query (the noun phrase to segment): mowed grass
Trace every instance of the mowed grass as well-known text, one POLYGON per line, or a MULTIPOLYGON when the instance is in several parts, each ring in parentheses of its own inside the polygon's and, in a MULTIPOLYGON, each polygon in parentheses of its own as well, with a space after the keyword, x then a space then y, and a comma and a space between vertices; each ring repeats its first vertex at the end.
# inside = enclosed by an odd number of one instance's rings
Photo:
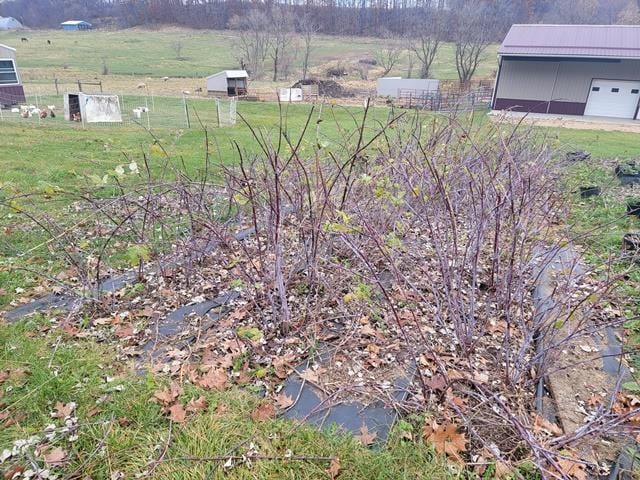
MULTIPOLYGON (((102 75, 105 64, 110 75, 203 78, 220 70, 238 67, 238 34, 234 31, 195 30, 171 27, 157 30, 149 30, 138 28, 119 30, 97 30, 85 32, 65 32, 61 30, 39 30, 27 32, 0 32, 0 42, 17 48, 18 64, 29 81, 48 81, 71 70, 86 80, 102 75), (179 59, 173 46, 177 43, 183 45, 179 59), (21 38, 26 36, 30 41, 21 43, 21 38)), ((373 57, 386 42, 381 38, 327 36, 320 35, 315 41, 311 59, 312 68, 335 61, 355 61, 363 57, 373 57)), ((432 77, 443 80, 457 79, 454 57, 455 48, 452 44, 444 43, 433 65, 432 77)), ((496 52, 498 47, 492 44, 484 54, 476 75, 486 78, 493 75, 497 67, 496 52)), ((390 74, 407 76, 408 63, 406 55, 390 74)), ((293 70, 301 68, 297 60, 293 70)), ((267 64, 267 71, 271 72, 271 66, 267 64)))

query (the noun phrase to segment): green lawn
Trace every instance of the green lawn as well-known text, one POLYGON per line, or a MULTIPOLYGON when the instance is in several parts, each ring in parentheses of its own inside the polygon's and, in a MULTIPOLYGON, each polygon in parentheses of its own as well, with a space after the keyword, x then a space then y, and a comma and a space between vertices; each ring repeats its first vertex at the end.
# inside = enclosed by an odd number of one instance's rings
MULTIPOLYGON (((136 28, 127 30, 76 32, 66 32, 59 30, 40 30, 27 32, 0 32, 0 42, 17 48, 18 64, 22 69, 33 69, 30 80, 45 81, 63 73, 67 69, 89 78, 103 73, 103 65, 106 64, 111 75, 127 75, 160 77, 164 76, 201 78, 223 69, 238 68, 237 33, 233 31, 214 31, 171 28, 153 31, 136 28), (173 46, 177 41, 184 46, 179 60, 173 46), (22 36, 28 37, 29 42, 19 42, 22 36), (47 44, 48 39, 53 45, 47 44)), ((385 41, 378 38, 319 36, 315 43, 311 62, 314 66, 337 60, 355 61, 364 56, 373 56, 385 41)), ((454 47, 450 44, 444 44, 433 66, 433 79, 458 79, 454 61, 454 47)), ((480 77, 492 76, 497 66, 495 45, 487 49, 477 73, 480 77)), ((406 76, 407 62, 405 58, 390 74, 406 76)))

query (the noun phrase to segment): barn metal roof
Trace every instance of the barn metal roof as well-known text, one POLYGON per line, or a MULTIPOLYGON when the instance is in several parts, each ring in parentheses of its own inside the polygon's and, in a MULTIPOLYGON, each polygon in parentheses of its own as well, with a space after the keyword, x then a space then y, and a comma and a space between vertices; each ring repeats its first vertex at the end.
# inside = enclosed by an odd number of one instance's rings
POLYGON ((227 78, 248 78, 248 73, 244 70, 225 70, 220 72, 219 72, 206 77, 207 79, 218 76, 222 76, 223 75, 227 78))
POLYGON ((87 25, 91 25, 91 23, 85 21, 79 20, 71 20, 63 22, 62 21, 61 25, 79 25, 83 24, 87 25))
POLYGON ((640 26, 632 25, 576 25, 520 24, 512 26, 498 51, 500 55, 562 57, 608 58, 617 58, 640 59, 640 26))

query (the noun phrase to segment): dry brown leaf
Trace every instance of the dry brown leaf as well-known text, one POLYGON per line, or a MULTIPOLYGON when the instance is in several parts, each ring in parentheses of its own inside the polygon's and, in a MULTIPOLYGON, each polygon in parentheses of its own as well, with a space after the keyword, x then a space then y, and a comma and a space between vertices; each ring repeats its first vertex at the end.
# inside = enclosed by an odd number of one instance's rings
POLYGON ((158 400, 164 404, 169 404, 174 402, 183 392, 183 390, 177 382, 172 382, 169 387, 158 391, 154 393, 154 398, 158 400))
POLYGON ((10 376, 10 371, 8 370, 2 370, 4 371, 0 371, 0 384, 6 381, 10 376))
POLYGON ((134 332, 133 326, 131 325, 121 325, 116 328, 114 334, 115 332, 116 337, 122 339, 133 336, 134 332))
POLYGON ((220 369, 215 368, 208 371, 206 375, 202 376, 196 383, 200 386, 207 389, 212 389, 216 390, 221 391, 225 389, 228 381, 228 377, 226 372, 220 369))
POLYGON ((273 404, 268 402, 263 403, 251 412, 251 418, 256 422, 260 421, 264 421, 276 417, 276 410, 273 404))
POLYGON ((369 432, 368 425, 362 425, 360 429, 360 435, 356 435, 355 438, 359 440, 363 445, 367 446, 373 443, 377 436, 377 432, 369 432))
POLYGON ((46 464, 51 465, 59 465, 63 464, 67 457, 67 452, 63 449, 58 447, 48 451, 42 456, 46 464))
POLYGON ((586 468, 584 464, 570 458, 558 458, 557 463, 560 470, 559 474, 564 476, 569 477, 575 480, 587 480, 588 478, 586 468))
POLYGON ((278 408, 282 409, 286 409, 292 405, 293 405, 294 401, 294 399, 290 396, 283 392, 275 396, 275 400, 278 407, 278 408))
POLYGON ((465 434, 460 432, 457 425, 450 423, 439 425, 436 422, 424 424, 423 431, 425 440, 432 443, 438 453, 447 455, 457 460, 461 460, 460 453, 466 451, 466 441, 465 434))
POLYGON ((310 368, 309 367, 298 375, 303 379, 311 383, 318 383, 318 379, 319 379, 317 372, 316 372, 310 368))
POLYGON ((3 480, 11 480, 16 476, 21 473, 25 470, 25 465, 15 464, 12 466, 7 470, 5 472, 3 476, 3 480))
POLYGON ((327 473, 329 476, 331 480, 333 480, 337 479, 340 474, 341 468, 340 460, 339 457, 335 457, 331 460, 329 468, 327 469, 327 473))
POLYGON ((169 417, 173 422, 180 423, 184 423, 186 420, 186 412, 184 408, 181 403, 176 403, 169 408, 169 413, 170 413, 169 417))
POLYGON ((553 435, 559 436, 563 433, 560 427, 554 423, 549 421, 540 415, 534 413, 534 430, 539 431, 543 431, 553 435))
POLYGON ((51 417, 63 419, 70 416, 73 412, 75 408, 75 403, 72 402, 65 404, 61 402, 57 402, 55 406, 55 410, 51 417))
POLYGON ((197 399, 191 399, 187 404, 185 409, 189 412, 196 412, 201 411, 207 408, 208 404, 207 399, 203 396, 201 396, 197 399))

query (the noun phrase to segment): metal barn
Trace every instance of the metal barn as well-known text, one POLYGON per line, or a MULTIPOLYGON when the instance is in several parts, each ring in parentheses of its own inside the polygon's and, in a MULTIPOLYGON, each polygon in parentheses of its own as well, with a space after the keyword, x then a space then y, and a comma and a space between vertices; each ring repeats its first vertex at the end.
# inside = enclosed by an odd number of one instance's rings
POLYGON ((400 77, 384 77, 377 80, 377 95, 382 97, 397 98, 402 98, 405 94, 420 95, 427 93, 434 93, 438 91, 439 87, 439 81, 431 79, 404 79, 400 77))
POLYGON ((639 119, 638 110, 640 99, 640 26, 604 25, 513 25, 499 49, 499 68, 492 101, 492 109, 567 115, 582 115, 632 119, 639 119))
POLYGON ((88 30, 92 29, 93 25, 88 22, 80 20, 69 20, 61 23, 61 27, 66 31, 77 31, 88 30))
POLYGON ((209 95, 222 96, 235 96, 246 95, 248 91, 248 73, 244 70, 225 70, 206 77, 207 87, 207 91, 209 95))
POLYGON ((6 45, 0 44, 0 106, 4 105, 6 106, 13 105, 25 102, 25 97, 24 90, 16 64, 16 50, 6 45))
POLYGON ((75 121, 85 123, 121 123, 122 119, 120 103, 118 95, 99 93, 101 94, 90 94, 80 92, 76 93, 64 93, 64 118, 68 121, 75 121))

